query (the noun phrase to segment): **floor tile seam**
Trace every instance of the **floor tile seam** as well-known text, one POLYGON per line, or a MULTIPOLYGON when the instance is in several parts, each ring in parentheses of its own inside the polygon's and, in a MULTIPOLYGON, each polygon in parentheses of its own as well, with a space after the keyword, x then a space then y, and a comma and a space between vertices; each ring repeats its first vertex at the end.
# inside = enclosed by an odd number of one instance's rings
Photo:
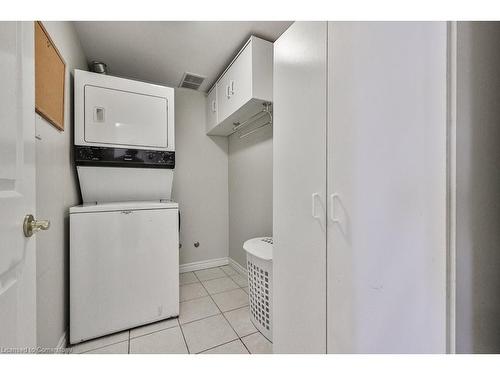
POLYGON ((129 339, 124 339, 126 340, 122 340, 115 342, 111 343, 101 346, 86 350, 86 351, 79 353, 72 353, 75 354, 86 354, 95 350, 96 350, 108 347, 113 345, 118 344, 129 341, 129 339))
POLYGON ((213 296, 209 294, 210 297, 221 313, 222 317, 224 318, 231 328, 235 334, 238 339, 240 337, 225 315, 224 314, 224 313, 212 297, 213 296))
POLYGON ((179 321, 178 324, 174 326, 170 327, 163 328, 159 329, 156 329, 150 332, 141 334, 138 335, 133 337, 130 335, 129 341, 152 334, 160 332, 166 330, 178 327, 180 326, 180 325, 179 321))
MULTIPOLYGON (((229 325, 235 334, 238 339, 239 337, 239 336, 232 325, 231 324, 228 320, 224 314, 224 313, 212 297, 213 296, 209 294, 210 297, 215 305, 216 305, 220 312, 222 316, 226 321, 229 325)), ((205 286, 202 284, 205 289, 206 290, 205 286)))
POLYGON ((266 337, 258 330, 255 332, 253 332, 249 334, 245 335, 239 338, 241 338, 242 339, 249 336, 256 334, 259 334, 265 339, 272 345, 272 342, 266 337))
POLYGON ((196 322, 222 314, 219 309, 219 312, 207 316, 183 323, 180 323, 179 321, 179 325, 182 326, 190 324, 196 322))
POLYGON ((206 295, 201 296, 188 299, 184 300, 180 300, 179 299, 180 303, 191 301, 198 299, 200 299, 208 296, 208 294, 206 295))
POLYGON ((221 292, 210 294, 211 296, 213 295, 217 295, 228 292, 233 291, 240 289, 246 294, 248 295, 243 289, 245 288, 238 285, 238 288, 233 289, 221 292))
POLYGON ((230 289, 225 290, 221 292, 214 293, 210 293, 206 287, 205 288, 210 295, 214 295, 219 294, 226 292, 232 291, 238 289, 243 289, 243 288, 239 286, 239 285, 235 283, 237 287, 233 287, 230 289))
POLYGON ((180 328, 183 339, 186 349, 189 355, 190 354, 191 354, 189 347, 187 343, 183 329, 179 321, 179 328, 180 328))
MULTIPOLYGON (((204 350, 197 353, 195 354, 200 354, 204 353, 208 351, 224 345, 237 341, 239 341, 246 347, 242 342, 240 338, 239 337, 236 339, 234 339, 230 341, 220 344, 219 344, 215 346, 204 350)), ((248 352, 248 349, 247 350, 248 352)))

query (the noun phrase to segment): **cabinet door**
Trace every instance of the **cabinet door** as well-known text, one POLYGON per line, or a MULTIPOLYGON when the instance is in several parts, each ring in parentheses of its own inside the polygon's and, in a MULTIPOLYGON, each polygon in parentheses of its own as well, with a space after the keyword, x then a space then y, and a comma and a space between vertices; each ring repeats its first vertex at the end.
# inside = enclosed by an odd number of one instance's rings
POLYGON ((328 167, 328 262, 328 353, 443 353, 446 349, 446 108, 447 38, 445 22, 329 22, 328 167))
POLYGON ((207 97, 206 112, 206 132, 210 131, 214 127, 218 124, 217 117, 218 119, 217 98, 217 87, 213 87, 213 88, 209 93, 207 97))
POLYGON ((218 115, 218 123, 224 120, 231 114, 229 101, 230 97, 229 90, 229 77, 226 72, 219 80, 216 85, 216 92, 218 115))
POLYGON ((295 22, 274 44, 274 77, 273 176, 273 235, 274 239, 273 268, 273 348, 275 353, 326 353, 326 225, 325 218, 326 170, 326 67, 327 37, 326 22, 295 22))
POLYGON ((218 121, 220 122, 224 120, 252 98, 252 46, 250 41, 233 62, 217 84, 217 96, 219 108, 219 116, 218 121))
POLYGON ((229 101, 229 114, 234 112, 252 98, 252 52, 253 50, 251 40, 242 51, 229 69, 227 73, 229 79, 228 83, 230 96, 229 101))

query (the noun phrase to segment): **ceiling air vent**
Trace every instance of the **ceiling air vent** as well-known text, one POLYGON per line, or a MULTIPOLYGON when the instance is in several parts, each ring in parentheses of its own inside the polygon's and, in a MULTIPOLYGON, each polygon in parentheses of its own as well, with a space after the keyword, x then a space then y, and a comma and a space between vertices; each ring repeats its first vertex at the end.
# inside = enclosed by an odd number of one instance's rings
POLYGON ((192 89, 194 90, 198 90, 205 79, 205 77, 201 76, 191 73, 186 72, 183 76, 180 84, 179 87, 192 89))

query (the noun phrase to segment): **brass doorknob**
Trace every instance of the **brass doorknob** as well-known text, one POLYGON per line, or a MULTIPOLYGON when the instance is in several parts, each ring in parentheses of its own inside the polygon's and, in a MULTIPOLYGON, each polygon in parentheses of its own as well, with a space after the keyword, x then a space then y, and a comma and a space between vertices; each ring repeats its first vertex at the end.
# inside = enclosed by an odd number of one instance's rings
POLYGON ((50 226, 50 221, 48 220, 35 220, 34 216, 31 214, 27 214, 24 219, 23 226, 23 230, 25 237, 30 237, 36 232, 42 230, 48 230, 50 226))

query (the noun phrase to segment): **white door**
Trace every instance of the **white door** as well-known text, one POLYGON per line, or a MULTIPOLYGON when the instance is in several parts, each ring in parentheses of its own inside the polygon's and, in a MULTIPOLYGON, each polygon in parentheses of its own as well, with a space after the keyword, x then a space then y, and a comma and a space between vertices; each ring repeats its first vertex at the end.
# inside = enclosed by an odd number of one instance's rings
POLYGON ((273 348, 275 353, 326 353, 326 201, 326 146, 327 22, 296 22, 274 44, 274 76, 273 207, 273 229, 274 243, 273 266, 273 348))
POLYGON ((329 216, 328 227, 328 353, 444 353, 446 348, 446 60, 447 35, 445 22, 329 22, 328 169, 329 216))
POLYGON ((23 220, 26 214, 35 214, 35 179, 34 72, 34 31, 32 22, 0 22, 0 209, 0 348, 27 347, 35 347, 36 343, 36 273, 35 237, 26 238, 23 233, 23 220))

